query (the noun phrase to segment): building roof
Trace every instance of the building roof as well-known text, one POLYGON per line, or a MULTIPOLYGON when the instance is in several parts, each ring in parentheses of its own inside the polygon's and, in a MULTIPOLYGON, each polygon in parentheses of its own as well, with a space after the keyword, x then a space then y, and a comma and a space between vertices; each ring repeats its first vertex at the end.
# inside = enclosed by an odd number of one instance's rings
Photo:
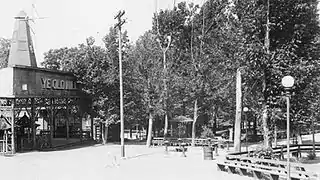
POLYGON ((18 15, 15 18, 15 22, 13 32, 10 49, 8 61, 8 66, 17 65, 36 67, 37 67, 37 64, 33 45, 32 41, 30 28, 26 13, 24 11, 20 11, 18 15))

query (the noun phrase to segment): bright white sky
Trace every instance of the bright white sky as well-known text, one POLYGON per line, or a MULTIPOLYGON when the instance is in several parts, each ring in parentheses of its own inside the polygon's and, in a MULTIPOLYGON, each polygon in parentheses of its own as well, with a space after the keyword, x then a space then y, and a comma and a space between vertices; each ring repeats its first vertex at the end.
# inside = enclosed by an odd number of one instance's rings
MULTIPOLYGON (((14 18, 20 10, 26 11, 29 16, 33 15, 32 4, 35 4, 39 16, 49 18, 37 20, 33 28, 36 35, 34 39, 38 65, 43 59, 43 53, 54 48, 77 46, 77 44, 85 42, 86 37, 92 36, 96 38, 96 45, 102 45, 101 39, 116 22, 113 18, 119 10, 126 10, 125 18, 127 18, 127 23, 123 26, 128 32, 129 38, 134 41, 147 30, 151 28, 153 14, 156 8, 155 4, 157 0, 0 0, 0 21, 1 25, 0 32, 0 37, 11 38, 14 24, 14 18)), ((158 9, 172 8, 175 0, 158 0, 158 9)), ((188 2, 193 2, 198 4, 202 4, 204 0, 185 0, 188 2)), ((177 3, 183 0, 176 0, 177 3)))

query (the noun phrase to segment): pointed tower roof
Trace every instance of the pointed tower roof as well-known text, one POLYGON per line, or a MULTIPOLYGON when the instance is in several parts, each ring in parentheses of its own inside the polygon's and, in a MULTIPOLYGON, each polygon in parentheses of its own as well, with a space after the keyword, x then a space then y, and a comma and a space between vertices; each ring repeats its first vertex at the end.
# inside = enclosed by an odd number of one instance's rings
POLYGON ((30 27, 28 21, 28 17, 26 13, 27 12, 22 11, 21 10, 15 18, 16 19, 14 27, 13 33, 10 50, 8 62, 8 66, 20 65, 23 66, 37 67, 37 64, 35 55, 31 36, 30 31, 30 27))
POLYGON ((21 10, 17 15, 15 18, 16 19, 25 19, 27 17, 27 13, 25 11, 21 10))

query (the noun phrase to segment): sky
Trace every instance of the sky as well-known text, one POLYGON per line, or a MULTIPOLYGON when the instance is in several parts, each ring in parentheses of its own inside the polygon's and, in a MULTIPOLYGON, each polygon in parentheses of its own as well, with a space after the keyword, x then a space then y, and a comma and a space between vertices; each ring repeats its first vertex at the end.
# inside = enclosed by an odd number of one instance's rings
MULTIPOLYGON (((36 19, 34 24, 32 25, 32 29, 35 35, 34 40, 37 59, 38 64, 43 61, 43 53, 51 49, 63 47, 72 47, 85 42, 86 37, 93 36, 96 40, 96 45, 103 46, 101 39, 117 21, 113 19, 119 10, 125 10, 125 14, 123 17, 127 19, 127 23, 123 27, 128 33, 129 38, 133 42, 137 40, 145 31, 151 29, 153 13, 158 9, 163 9, 172 8, 175 1, 178 3, 183 0, 95 0, 9 0, 0 0, 0 21, 1 25, 0 32, 0 37, 11 38, 14 24, 14 17, 18 14, 20 10, 24 10, 30 17, 40 17, 43 19, 36 19), (33 3, 36 8, 31 8, 33 3), (156 1, 158 5, 156 7, 156 1)), ((205 0, 185 0, 188 2, 193 2, 197 4, 202 4, 205 0)))

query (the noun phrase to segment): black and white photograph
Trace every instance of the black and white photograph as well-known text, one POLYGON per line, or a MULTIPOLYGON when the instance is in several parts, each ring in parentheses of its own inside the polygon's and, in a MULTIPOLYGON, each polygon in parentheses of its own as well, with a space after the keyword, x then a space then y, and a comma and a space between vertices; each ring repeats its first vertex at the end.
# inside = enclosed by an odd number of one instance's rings
POLYGON ((204 180, 208 179, 229 180, 320 180, 320 1, 316 0, 9 0, 0 0, 0 180, 204 180))

